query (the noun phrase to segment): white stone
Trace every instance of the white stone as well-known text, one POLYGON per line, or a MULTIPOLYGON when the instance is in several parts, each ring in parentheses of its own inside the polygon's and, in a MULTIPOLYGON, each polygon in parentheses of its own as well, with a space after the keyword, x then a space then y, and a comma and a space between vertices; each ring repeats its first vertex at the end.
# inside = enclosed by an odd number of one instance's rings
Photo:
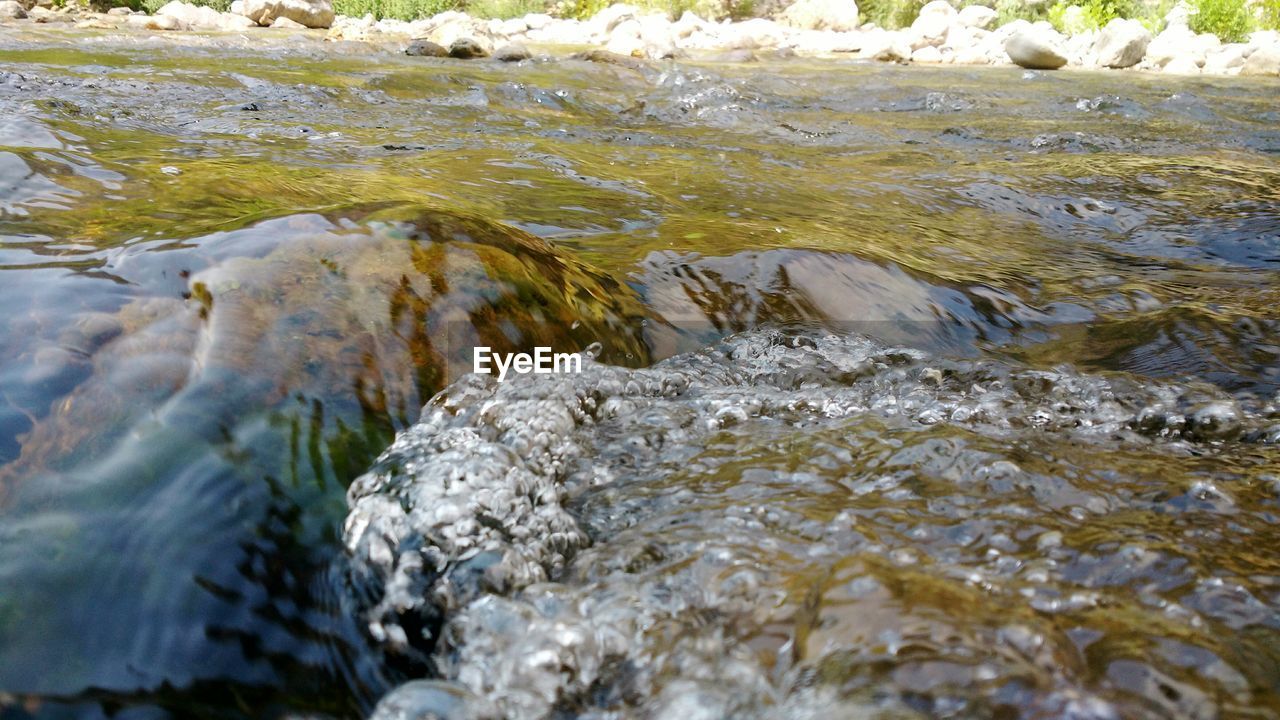
POLYGON ((635 19, 641 14, 639 8, 626 4, 613 4, 597 12, 587 23, 591 28, 594 35, 606 36, 610 33, 619 25, 628 20, 635 19))
POLYGON ((573 45, 586 44, 590 39, 588 30, 584 23, 571 19, 569 20, 556 20, 538 28, 531 28, 527 35, 530 41, 540 43, 566 45, 573 45))
POLYGON ((1241 68, 1240 75, 1247 75, 1280 76, 1280 43, 1260 48, 1251 53, 1241 68))
POLYGON ((496 36, 488 29, 488 23, 471 17, 464 13, 450 11, 434 16, 424 25, 412 24, 419 37, 429 40, 447 48, 460 40, 472 40, 487 54, 491 54, 497 46, 496 36))
POLYGON ((1141 62, 1152 39, 1150 32, 1137 20, 1127 20, 1117 18, 1108 23, 1099 35, 1094 46, 1097 64, 1112 68, 1127 68, 1141 62))
POLYGON ((1062 36, 1054 31, 1034 26, 1009 37, 1004 43, 1004 50, 1012 61, 1020 66, 1033 69, 1058 69, 1067 63, 1067 57, 1062 36))
POLYGON ((783 11, 780 19, 783 24, 802 29, 845 31, 853 31, 859 28, 859 12, 855 0, 798 0, 783 11))
POLYGON ((1096 53, 1094 49, 1099 35, 1099 31, 1089 31, 1082 34, 1066 38, 1064 46, 1068 60, 1068 64, 1086 67, 1096 67, 1096 53))
POLYGON ((528 31, 529 27, 523 18, 514 18, 499 22, 494 32, 508 37, 512 36, 521 35, 528 31))
POLYGON ((1025 20, 1021 19, 1016 19, 997 28, 992 34, 999 39, 1002 44, 1005 39, 1023 31, 1030 30, 1033 26, 1025 20))
POLYGON ((955 9, 945 0, 933 0, 923 7, 909 29, 910 42, 914 50, 929 46, 940 46, 945 42, 952 25, 957 23, 955 9))
POLYGON ((911 56, 911 61, 916 63, 929 64, 940 64, 943 60, 942 52, 937 47, 931 46, 927 46, 914 51, 911 56))
POLYGON ((1189 56, 1182 56, 1174 58, 1163 65, 1162 72, 1177 75, 1197 75, 1201 73, 1199 65, 1189 56))
POLYGON ((187 28, 201 30, 212 30, 219 29, 221 25, 220 13, 210 7, 198 6, 178 0, 173 0, 157 10, 154 15, 174 18, 187 28))
POLYGON ((1162 31, 1184 29, 1189 31, 1189 20, 1191 15, 1195 13, 1195 9, 1184 0, 1180 0, 1164 16, 1164 22, 1162 31))
POLYGON ((796 32, 791 38, 797 51, 808 54, 856 53, 863 47, 864 35, 860 32, 840 32, 805 30, 796 32))
POLYGON ((553 17, 544 13, 531 13, 522 18, 528 29, 533 30, 543 29, 554 21, 553 17))
POLYGON ((608 52, 626 56, 640 56, 643 54, 644 44, 638 34, 614 33, 606 45, 604 49, 608 52))
POLYGON ((175 17, 158 15, 151 16, 141 15, 130 15, 126 20, 127 25, 138 29, 168 31, 184 29, 184 25, 175 17))
POLYGON ((242 14, 260 25, 267 26, 280 17, 286 17, 307 27, 314 28, 330 28, 336 18, 330 0, 244 0, 242 14))
POLYGON ((992 64, 988 54, 982 47, 976 46, 967 47, 956 49, 954 56, 952 60, 955 64, 974 65, 983 65, 992 64))
POLYGON ((679 38, 686 38, 696 32, 704 30, 708 23, 700 17, 694 13, 686 10, 672 28, 673 33, 679 38))
POLYGON ((273 21, 270 27, 278 29, 300 30, 306 28, 305 26, 290 19, 285 17, 281 17, 273 21))
POLYGON ((921 19, 942 18, 949 22, 957 18, 958 13, 948 0, 931 0, 920 9, 917 15, 917 20, 921 19))
POLYGON ((324 39, 328 41, 362 41, 368 39, 375 25, 372 15, 368 14, 361 18, 354 18, 345 16, 337 17, 324 39))
POLYGON ((1148 63, 1155 67, 1162 67, 1175 58, 1188 54, 1188 50, 1196 42, 1196 35, 1184 26, 1171 26, 1163 31, 1150 41, 1146 50, 1146 58, 1148 63))
POLYGON ((1243 66, 1246 60, 1245 51, 1247 46, 1243 44, 1229 44, 1208 55, 1203 66, 1204 73, 1225 74, 1234 68, 1239 68, 1243 66))
POLYGON ((859 56, 865 58, 888 62, 904 61, 911 58, 913 51, 907 38, 901 33, 876 29, 865 34, 864 41, 859 56))
POLYGON ((1248 46, 1259 47, 1270 45, 1280 45, 1280 31, 1274 30, 1261 30, 1252 32, 1249 36, 1248 46))
POLYGON ((0 19, 22 19, 28 16, 21 4, 13 0, 4 0, 0 2, 0 19))
POLYGON ((998 13, 993 9, 980 5, 970 5, 960 10, 957 17, 957 21, 965 27, 981 29, 988 29, 996 19, 998 13))
POLYGON ((719 29, 718 37, 720 46, 726 49, 752 49, 781 46, 786 40, 788 35, 785 29, 776 23, 765 19, 757 18, 743 22, 730 24, 719 29))

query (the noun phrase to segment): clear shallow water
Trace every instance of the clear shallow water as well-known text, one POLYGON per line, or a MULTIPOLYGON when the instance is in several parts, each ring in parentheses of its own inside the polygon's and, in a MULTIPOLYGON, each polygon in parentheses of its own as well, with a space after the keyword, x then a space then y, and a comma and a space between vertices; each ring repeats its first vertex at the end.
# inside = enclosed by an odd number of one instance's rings
MULTIPOLYGON (((401 681, 434 673, 458 682, 398 696, 436 704, 466 685, 507 714, 723 712, 724 696, 749 715, 856 706, 909 715, 1059 714, 1263 717, 1277 713, 1275 533, 1280 241, 1280 119, 1276 83, 848 64, 662 65, 643 72, 599 63, 437 64, 354 48, 187 38, 179 42, 4 30, 0 53, 0 547, 0 713, 9 716, 360 716, 401 681), (357 484, 350 518, 345 489, 465 366, 471 345, 583 347, 601 341, 606 362, 638 368, 744 330, 774 326, 839 332, 813 361, 746 352, 709 378, 698 354, 670 361, 689 389, 617 421, 550 426, 546 441, 580 448, 599 481, 531 467, 555 533, 533 532, 516 564, 428 535, 371 556, 358 540, 360 498, 428 513, 442 478, 480 463, 466 443, 432 475, 370 475, 357 484), (832 371, 832 358, 881 357, 861 337, 922 349, 928 356, 832 371), (451 584, 404 564, 404 587, 389 593, 382 561, 426 555, 458 579, 451 584), (560 641, 559 628, 598 637, 598 647, 560 641), (388 611, 401 589, 415 604, 388 611)), ((500 445, 528 408, 450 422, 500 445)), ((576 388, 602 407, 653 393, 590 374, 576 388)), ((478 526, 519 528, 528 520, 506 504, 478 526)), ((450 392, 484 398, 494 390, 462 384, 450 392)), ((747 335, 729 347, 753 348, 771 335, 747 335)), ((552 418, 580 401, 547 400, 552 418)), ((537 382, 504 393, 547 393, 537 382)))

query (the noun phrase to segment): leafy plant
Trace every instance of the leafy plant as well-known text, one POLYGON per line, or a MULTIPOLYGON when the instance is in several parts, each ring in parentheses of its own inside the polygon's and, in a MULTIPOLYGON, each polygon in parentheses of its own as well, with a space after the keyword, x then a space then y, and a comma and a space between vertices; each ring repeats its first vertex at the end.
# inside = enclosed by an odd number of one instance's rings
POLYGON ((858 4, 861 17, 885 29, 898 29, 909 26, 918 16, 921 9, 928 0, 866 0, 858 4))
POLYGON ((541 13, 545 11, 543 0, 468 0, 465 6, 466 12, 474 17, 490 19, 494 18, 502 20, 521 17, 533 13, 541 13))
POLYGON ((610 4, 610 0, 568 0, 557 4, 556 14, 563 17, 581 20, 587 20, 610 4))
POLYGON ((1078 16, 1070 10, 1079 7, 1064 0, 1060 0, 1049 8, 1047 19, 1056 30, 1069 35, 1078 33, 1092 28, 1088 27, 1082 8, 1078 16))
POLYGON ((1213 33, 1225 42, 1239 42, 1245 40, 1254 27, 1254 20, 1245 4, 1244 0, 1196 0, 1194 6, 1196 11, 1190 18, 1190 28, 1198 33, 1213 33))
POLYGON ((1259 24, 1262 29, 1271 30, 1280 30, 1280 0, 1263 0, 1260 4, 1260 20, 1259 24))
POLYGON ((333 0, 334 10, 337 14, 358 17, 371 13, 376 19, 389 18, 409 21, 431 16, 449 10, 459 9, 460 0, 333 0))
POLYGON ((1047 3, 1030 4, 1019 0, 997 0, 994 8, 997 12, 996 26, 1002 26, 1015 20, 1021 19, 1030 22, 1035 22, 1048 19, 1049 7, 1047 3))
POLYGON ((1104 27, 1113 20, 1119 18, 1134 18, 1142 14, 1141 10, 1133 0, 1083 0, 1069 4, 1064 0, 1060 0, 1049 9, 1047 18, 1052 25, 1061 32, 1075 34, 1104 27), (1079 14, 1072 13, 1068 10, 1074 6, 1079 8, 1079 14))

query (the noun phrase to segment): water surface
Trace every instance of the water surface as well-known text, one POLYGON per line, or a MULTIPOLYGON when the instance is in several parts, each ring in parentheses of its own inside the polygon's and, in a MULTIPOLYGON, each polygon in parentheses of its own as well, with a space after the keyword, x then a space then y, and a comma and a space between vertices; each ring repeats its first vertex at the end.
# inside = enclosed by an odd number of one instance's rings
MULTIPOLYGON (((454 684, 401 691, 413 702, 465 704, 468 691, 507 716, 573 714, 873 712, 896 715, 1264 717, 1280 712, 1275 451, 1280 364, 1280 85, 1265 79, 1173 79, 1126 73, 1032 73, 1006 68, 907 68, 840 60, 723 65, 691 61, 639 69, 565 59, 514 66, 404 58, 385 48, 291 40, 97 34, 29 27, 0 33, 0 550, 0 715, 7 717, 360 717, 405 680, 433 675, 454 684), (465 372, 471 346, 583 348, 596 341, 604 363, 687 378, 655 394, 599 368, 559 394, 637 409, 547 430, 577 447, 599 481, 527 467, 551 492, 556 539, 514 544, 524 569, 505 585, 479 583, 509 562, 427 534, 377 557, 435 556, 447 573, 401 567, 413 612, 387 612, 387 576, 359 545, 360 502, 408 482, 427 510, 445 478, 479 463, 467 445, 432 474, 373 472, 347 493, 400 431, 418 429, 376 467, 435 442, 420 407, 465 372), (540 625, 634 634, 597 648, 558 644, 546 656, 579 669, 545 678, 526 659, 547 638, 540 625), (822 342, 809 356, 758 349, 822 342), (721 357, 698 349, 740 332, 721 357), (525 648, 502 629, 530 626, 525 648), (441 597, 439 579, 461 578, 441 597)), ((463 413, 456 423, 502 446, 503 435, 463 413)), ((469 379, 449 392, 497 399, 498 389, 469 379)), ((541 383, 502 390, 550 402, 541 383)), ((509 504, 498 525, 524 527, 509 504)), ((529 419, 513 407, 501 428, 529 419)))

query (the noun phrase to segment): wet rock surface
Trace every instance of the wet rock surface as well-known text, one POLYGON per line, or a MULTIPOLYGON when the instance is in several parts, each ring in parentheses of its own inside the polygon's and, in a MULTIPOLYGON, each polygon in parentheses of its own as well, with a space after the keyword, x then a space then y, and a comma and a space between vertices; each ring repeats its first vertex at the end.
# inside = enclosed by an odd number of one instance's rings
POLYGON ((376 600, 361 611, 370 630, 390 655, 414 654, 448 682, 395 691, 373 716, 399 718, 404 708, 456 703, 460 717, 781 717, 989 715, 1103 718, 1155 715, 1204 717, 1279 706, 1265 667, 1278 631, 1275 599, 1253 581, 1270 563, 1247 548, 1277 539, 1273 522, 1277 460, 1263 413, 1239 407, 1212 388, 947 360, 854 337, 760 332, 730 338, 713 348, 633 371, 589 363, 581 376, 466 377, 434 399, 419 424, 401 434, 369 473, 353 484, 344 534, 359 595, 376 600))
POLYGON ((427 40, 419 39, 411 42, 405 51, 405 54, 410 56, 433 57, 447 57, 449 54, 449 50, 438 44, 427 40))

